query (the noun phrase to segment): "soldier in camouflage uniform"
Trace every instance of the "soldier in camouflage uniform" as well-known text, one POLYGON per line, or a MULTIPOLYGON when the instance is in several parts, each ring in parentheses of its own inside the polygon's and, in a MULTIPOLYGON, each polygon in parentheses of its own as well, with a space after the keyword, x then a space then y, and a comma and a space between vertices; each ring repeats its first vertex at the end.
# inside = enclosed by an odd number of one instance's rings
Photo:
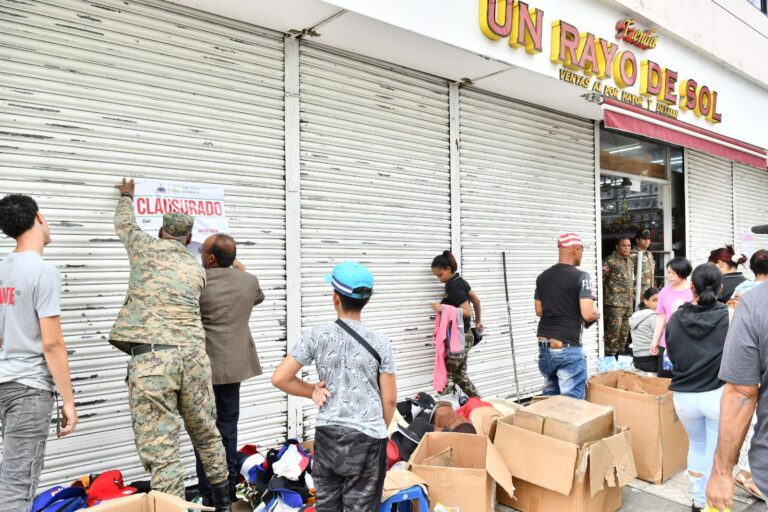
POLYGON ((205 336, 200 315, 199 297, 205 285, 205 272, 185 246, 191 241, 193 218, 179 213, 165 214, 158 239, 140 230, 133 213, 133 180, 127 182, 123 179, 114 221, 116 233, 125 246, 130 260, 129 286, 126 299, 110 335, 110 343, 132 356, 128 365, 129 402, 136 446, 145 469, 151 472, 151 487, 156 490, 184 498, 184 471, 179 452, 180 415, 191 439, 201 458, 212 485, 214 506, 217 512, 231 512, 227 465, 223 444, 215 424, 216 414, 211 379, 210 363, 205 350, 205 336))
POLYGON ((641 294, 650 288, 655 287, 655 260, 649 249, 651 242, 650 230, 644 229, 637 233, 636 242, 637 252, 632 253, 632 259, 636 271, 637 267, 637 254, 642 251, 641 265, 641 294))
POLYGON ((616 355, 624 351, 627 345, 629 332, 629 319, 633 310, 635 274, 634 266, 630 257, 631 247, 631 242, 629 238, 621 238, 617 243, 615 251, 604 261, 603 274, 604 300, 604 339, 605 355, 616 355))

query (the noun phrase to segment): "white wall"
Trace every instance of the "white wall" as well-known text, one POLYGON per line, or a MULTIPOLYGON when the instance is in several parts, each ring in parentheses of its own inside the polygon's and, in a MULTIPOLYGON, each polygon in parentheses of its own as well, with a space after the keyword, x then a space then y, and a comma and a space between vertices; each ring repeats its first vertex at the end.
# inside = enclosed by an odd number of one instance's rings
POLYGON ((626 8, 631 11, 638 12, 657 26, 677 35, 689 43, 761 84, 768 86, 768 66, 764 65, 765 57, 768 53, 768 17, 745 0, 605 0, 607 4, 626 8))

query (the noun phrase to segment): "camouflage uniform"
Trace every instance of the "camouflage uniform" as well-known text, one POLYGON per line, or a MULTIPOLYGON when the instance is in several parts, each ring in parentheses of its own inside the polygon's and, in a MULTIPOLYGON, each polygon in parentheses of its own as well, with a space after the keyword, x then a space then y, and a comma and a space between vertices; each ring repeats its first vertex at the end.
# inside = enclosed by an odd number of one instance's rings
POLYGON ((467 374, 467 360, 470 350, 474 343, 474 338, 470 330, 465 335, 465 348, 460 357, 446 357, 445 361, 448 377, 451 382, 446 386, 446 390, 459 386, 464 393, 470 397, 480 397, 479 393, 467 374))
MULTIPOLYGON (((642 264, 641 277, 641 287, 640 294, 644 293, 649 288, 655 287, 655 259, 650 251, 643 251, 643 255, 641 260, 642 264)), ((637 251, 631 255, 632 261, 635 266, 635 270, 636 272, 637 256, 637 251)), ((634 278, 636 281, 636 276, 634 278)))
MULTIPOLYGON (((181 242, 174 240, 159 240, 141 231, 135 221, 131 198, 120 197, 115 216, 115 231, 127 250, 131 267, 127 297, 110 335, 110 343, 129 354, 132 344, 150 344, 173 345, 179 348, 152 351, 131 357, 128 367, 129 400, 136 446, 145 469, 152 473, 151 486, 156 490, 184 498, 184 468, 180 460, 179 447, 180 415, 196 449, 199 453, 210 481, 216 484, 228 481, 228 472, 223 444, 215 425, 215 404, 212 387, 210 363, 205 351, 205 335, 200 317, 199 296, 205 284, 205 272, 181 242)), ((183 214, 167 214, 164 219, 164 229, 167 233, 180 236, 190 231, 193 219, 183 214)))
POLYGON ((378 439, 368 436, 357 430, 339 426, 325 426, 316 428, 315 437, 315 449, 312 476, 318 490, 316 508, 317 512, 362 511, 379 511, 381 498, 386 472, 386 450, 388 439, 378 439))
POLYGON ((635 272, 633 262, 629 256, 623 258, 615 251, 605 260, 603 270, 604 300, 604 343, 606 355, 614 355, 623 351, 627 345, 629 330, 629 318, 632 314, 634 298, 635 282, 635 272))

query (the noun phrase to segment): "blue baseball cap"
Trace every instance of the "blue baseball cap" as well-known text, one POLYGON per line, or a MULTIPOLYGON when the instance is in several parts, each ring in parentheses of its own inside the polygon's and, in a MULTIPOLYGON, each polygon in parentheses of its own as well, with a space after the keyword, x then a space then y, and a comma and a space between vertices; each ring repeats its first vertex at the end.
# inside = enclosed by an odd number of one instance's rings
POLYGON ((333 269, 332 274, 324 276, 325 281, 332 285, 332 286, 337 293, 356 299, 365 299, 371 297, 371 292, 362 294, 353 292, 358 288, 367 288, 372 291, 373 287, 373 276, 369 270, 364 266, 356 262, 348 261, 338 265, 333 269))

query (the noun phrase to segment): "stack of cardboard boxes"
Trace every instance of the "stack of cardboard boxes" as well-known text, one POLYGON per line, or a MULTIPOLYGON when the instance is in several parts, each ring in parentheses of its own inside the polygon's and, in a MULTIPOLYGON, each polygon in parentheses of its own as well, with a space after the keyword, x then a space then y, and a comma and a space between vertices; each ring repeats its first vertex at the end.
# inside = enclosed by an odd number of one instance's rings
POLYGON ((622 487, 636 476, 630 436, 626 428, 616 428, 613 408, 559 396, 536 402, 499 422, 494 441, 514 478, 515 492, 514 496, 500 490, 498 501, 524 512, 564 511, 581 512, 614 512, 622 506, 622 487))
POLYGON ((564 397, 555 397, 533 404, 499 420, 492 438, 478 435, 447 433, 431 433, 426 435, 410 460, 410 469, 428 483, 432 507, 439 502, 467 512, 492 512, 497 501, 524 512, 613 512, 621 508, 621 488, 636 476, 629 431, 615 426, 613 408, 564 397))

